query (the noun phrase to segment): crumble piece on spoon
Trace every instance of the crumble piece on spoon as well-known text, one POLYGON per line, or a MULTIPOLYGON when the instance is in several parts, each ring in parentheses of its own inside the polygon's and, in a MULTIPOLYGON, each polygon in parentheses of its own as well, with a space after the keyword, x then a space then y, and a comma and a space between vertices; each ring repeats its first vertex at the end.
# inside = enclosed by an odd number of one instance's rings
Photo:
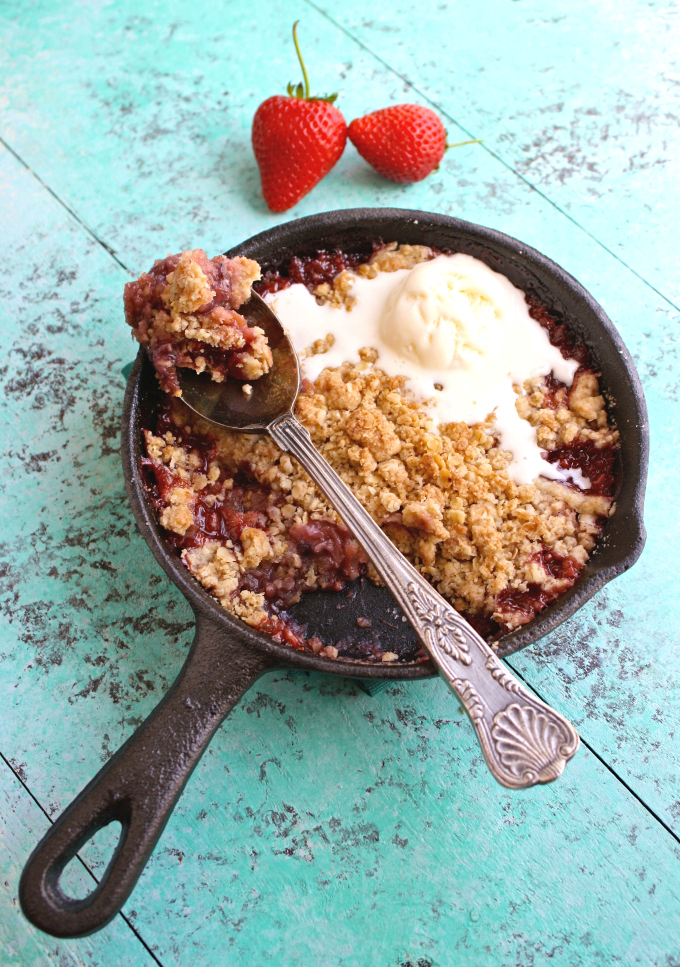
POLYGON ((266 374, 272 366, 272 355, 264 332, 258 327, 249 327, 244 317, 236 311, 250 298, 252 284, 261 277, 258 262, 242 257, 231 259, 221 255, 209 260, 203 250, 197 248, 156 261, 151 270, 125 286, 124 299, 126 321, 132 328, 134 337, 145 347, 156 370, 162 389, 173 396, 182 396, 176 372, 178 366, 209 373, 214 381, 222 382, 229 376, 249 382, 266 374))

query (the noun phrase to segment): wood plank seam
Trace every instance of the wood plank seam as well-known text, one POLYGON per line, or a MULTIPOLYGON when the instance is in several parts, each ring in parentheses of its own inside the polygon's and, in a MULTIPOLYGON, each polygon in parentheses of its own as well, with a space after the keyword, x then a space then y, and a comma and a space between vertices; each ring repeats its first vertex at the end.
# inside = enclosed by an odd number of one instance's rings
MULTIPOLYGON (((0 752, 0 758, 11 772, 32 800, 45 816, 50 824, 53 825, 53 820, 28 786, 2 752, 0 752)), ((162 963, 153 951, 141 936, 138 931, 125 914, 121 911, 119 915, 136 938, 141 944, 159 967, 163 967, 162 963)), ((91 869, 77 852, 76 857, 80 863, 97 885, 99 882, 91 869)))
POLYGON ((120 267, 130 275, 133 275, 130 269, 120 261, 113 250, 101 239, 87 225, 66 203, 56 192, 47 185, 44 181, 24 160, 1 135, 0 142, 8 151, 55 200, 85 231, 93 239, 107 252, 120 267))
MULTIPOLYGON (((577 228, 582 231, 607 253, 615 259, 676 311, 680 312, 680 307, 604 243, 595 235, 562 208, 528 179, 517 171, 513 166, 490 148, 482 141, 480 147, 568 220, 577 228)), ((321 15, 402 82, 467 135, 471 139, 478 140, 478 134, 471 131, 448 113, 448 111, 431 98, 413 82, 390 65, 338 22, 329 14, 311 0, 304 0, 306 4, 321 15)))
MULTIPOLYGON (((680 845, 680 836, 675 833, 665 822, 606 761, 579 732, 579 736, 582 743, 603 766, 616 778, 632 797, 636 799, 640 804, 670 835, 680 845)), ((543 701, 547 701, 541 694, 522 674, 512 663, 510 659, 503 659, 512 669, 515 675, 521 680, 543 701)))

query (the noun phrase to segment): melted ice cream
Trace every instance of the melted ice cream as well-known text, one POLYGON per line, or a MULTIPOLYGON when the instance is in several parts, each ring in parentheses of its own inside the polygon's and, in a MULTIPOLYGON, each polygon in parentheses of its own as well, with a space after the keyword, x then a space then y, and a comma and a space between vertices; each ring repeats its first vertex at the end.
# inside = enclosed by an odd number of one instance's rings
POLYGON ((379 273, 373 280, 357 276, 350 291, 356 301, 350 311, 327 304, 320 305, 304 285, 297 284, 267 297, 299 352, 331 333, 336 341, 328 351, 302 360, 303 373, 313 382, 324 368, 357 361, 359 349, 370 346, 380 353, 376 365, 389 375, 408 377, 406 387, 418 398, 430 401, 430 412, 435 425, 452 422, 479 423, 493 412, 502 447, 514 456, 507 472, 518 483, 530 483, 539 475, 560 480, 571 478, 582 488, 590 485, 579 471, 563 471, 543 459, 534 428, 516 412, 514 385, 522 386, 527 379, 552 373, 569 387, 579 364, 574 360, 566 360, 550 342, 544 329, 531 316, 523 293, 505 277, 469 255, 443 255, 408 270, 379 273))

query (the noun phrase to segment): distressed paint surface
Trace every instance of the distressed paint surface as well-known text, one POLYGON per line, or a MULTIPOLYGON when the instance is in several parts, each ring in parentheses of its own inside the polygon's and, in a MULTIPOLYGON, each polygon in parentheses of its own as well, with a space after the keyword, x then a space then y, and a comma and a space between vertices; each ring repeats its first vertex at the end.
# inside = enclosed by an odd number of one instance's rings
MULTIPOLYGON (((203 760, 125 912, 162 964, 316 963, 367 964, 673 964, 680 950, 668 923, 677 922, 680 891, 678 842, 654 817, 680 832, 677 730, 680 700, 675 623, 677 515, 668 520, 677 472, 677 310, 648 284, 671 293, 674 250, 664 246, 657 277, 627 249, 639 277, 606 252, 606 232, 593 239, 496 158, 477 146, 450 153, 432 178, 406 189, 377 179, 350 148, 332 174, 290 214, 274 217, 263 207, 248 142, 254 106, 298 74, 288 36, 291 19, 301 16, 313 85, 318 92, 341 87, 345 116, 415 96, 393 72, 309 5, 265 3, 257 9, 272 26, 263 34, 245 3, 230 3, 220 20, 211 5, 149 4, 59 4, 1 5, 3 21, 2 136, 13 152, 0 150, 0 209, 4 213, 0 393, 6 456, 2 516, 0 751, 47 814, 54 817, 155 705, 178 671, 191 637, 191 609, 163 575, 136 531, 125 497, 118 451, 118 422, 124 388, 119 368, 134 354, 120 317, 120 292, 125 279, 168 250, 201 244, 212 254, 280 220, 334 207, 393 204, 442 211, 498 228, 539 247, 579 278, 612 315, 637 360, 650 408, 653 442, 647 522, 650 539, 641 561, 558 631, 511 660, 529 683, 575 721, 584 739, 613 773, 584 747, 558 784, 516 796, 491 784, 458 706, 438 681, 394 687, 370 699, 350 683, 300 673, 265 677, 232 715, 203 760)), ((119 949, 129 964, 148 964, 153 958, 121 918, 93 940, 51 947, 8 903, 0 913, 0 928, 21 953, 18 963, 108 964, 119 949)), ((6 893, 15 898, 18 870, 45 827, 45 817, 8 771, 2 815, 13 844, 6 893)), ((621 239, 616 217, 625 218, 633 234, 652 236, 659 214, 646 209, 634 184, 623 208, 602 222, 621 239)), ((405 50, 397 4, 390 63, 381 31, 361 23, 361 41, 402 73, 405 50)), ((501 57, 479 87, 479 104, 506 83, 501 57)), ((109 852, 97 841, 81 853, 97 876, 109 852)), ((415 82, 424 97, 437 99, 436 73, 425 66, 415 82)), ((583 202, 576 169, 565 197, 550 197, 565 209, 583 202)), ((520 24, 526 4, 488 4, 520 24)), ((496 105, 498 118, 522 140, 524 124, 496 105)), ((528 123, 541 116, 541 101, 524 98, 528 123)), ((645 78, 629 75, 629 88, 646 98, 645 78)), ((527 71, 538 79, 540 58, 534 43, 527 71)), ((660 4, 648 30, 660 30, 667 9, 660 4)), ((349 3, 347 26, 360 33, 349 3)), ((494 43, 511 27, 499 21, 494 43)), ((430 37, 445 36, 433 19, 430 37)))
MULTIPOLYGON (((2 909, 0 916, 0 962, 3 966, 26 965, 37 967, 117 967, 122 964, 146 967, 155 962, 127 924, 118 916, 105 933, 78 940, 58 940, 41 933, 26 922, 20 910, 17 895, 17 883, 26 858, 26 844, 37 836, 43 835, 49 825, 47 819, 5 763, 0 759, 0 902, 2 909)), ((66 881, 75 896, 80 891, 84 895, 91 891, 94 881, 77 860, 65 873, 66 881)))
POLYGON ((454 0, 428 5, 426 24, 414 23, 413 6, 406 0, 378 0, 369 7, 355 0, 318 0, 312 5, 323 11, 474 136, 484 139, 484 145, 678 305, 680 299, 675 230, 680 211, 677 193, 669 189, 680 180, 680 8, 676 0, 554 0, 549 4, 539 0, 485 0, 472 4, 454 0))

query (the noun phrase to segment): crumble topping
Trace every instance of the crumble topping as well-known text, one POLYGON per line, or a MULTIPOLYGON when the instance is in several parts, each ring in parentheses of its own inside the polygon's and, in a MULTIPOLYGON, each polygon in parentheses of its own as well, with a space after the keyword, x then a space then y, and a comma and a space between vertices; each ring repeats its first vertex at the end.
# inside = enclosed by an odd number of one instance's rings
MULTIPOLYGON (((517 485, 506 472, 512 458, 495 435, 492 414, 479 424, 451 423, 434 432, 426 405, 404 391, 405 377, 388 376, 378 368, 376 350, 365 348, 358 363, 325 370, 299 396, 296 413, 323 455, 396 545, 426 578, 489 640, 521 626, 573 585, 594 547, 607 517, 613 512, 614 462, 618 433, 608 420, 605 402, 586 353, 570 390, 552 376, 535 378, 515 387, 517 412, 533 426, 550 462, 580 469, 591 485, 588 490, 540 477, 529 485, 517 485)), ((343 523, 296 461, 264 436, 232 433, 207 424, 176 399, 168 401, 155 432, 145 431, 150 492, 161 521, 190 571, 227 609, 251 625, 295 647, 342 658, 342 644, 310 639, 285 613, 305 592, 320 588, 339 589, 362 573, 381 583, 343 523)), ((409 267, 436 254, 422 246, 398 246, 394 242, 354 269, 361 275, 409 267)), ((344 269, 331 281, 315 286, 316 297, 352 309, 344 269)), ((367 660, 394 661, 399 656, 375 646, 367 660)), ((322 336, 310 351, 324 352, 322 336)))
MULTIPOLYGON (((430 247, 418 245, 399 245, 395 242, 384 246, 376 251, 370 261, 356 266, 355 273, 364 278, 374 279, 380 272, 392 272, 404 269, 411 269, 417 264, 432 259, 436 253, 430 247)), ((353 273, 348 269, 343 269, 331 283, 325 282, 313 287, 313 293, 319 301, 350 310, 356 301, 351 292, 353 273)))
POLYGON ((262 328, 248 326, 245 319, 236 310, 249 298, 253 282, 260 278, 259 265, 252 260, 240 257, 229 259, 223 255, 209 260, 204 251, 198 248, 157 261, 149 273, 143 273, 138 280, 126 284, 124 294, 126 320, 133 330, 133 335, 148 351, 163 389, 174 396, 181 396, 176 370, 179 365, 200 372, 207 370, 215 381, 221 382, 228 376, 252 381, 267 373, 272 364, 272 355, 262 328))

